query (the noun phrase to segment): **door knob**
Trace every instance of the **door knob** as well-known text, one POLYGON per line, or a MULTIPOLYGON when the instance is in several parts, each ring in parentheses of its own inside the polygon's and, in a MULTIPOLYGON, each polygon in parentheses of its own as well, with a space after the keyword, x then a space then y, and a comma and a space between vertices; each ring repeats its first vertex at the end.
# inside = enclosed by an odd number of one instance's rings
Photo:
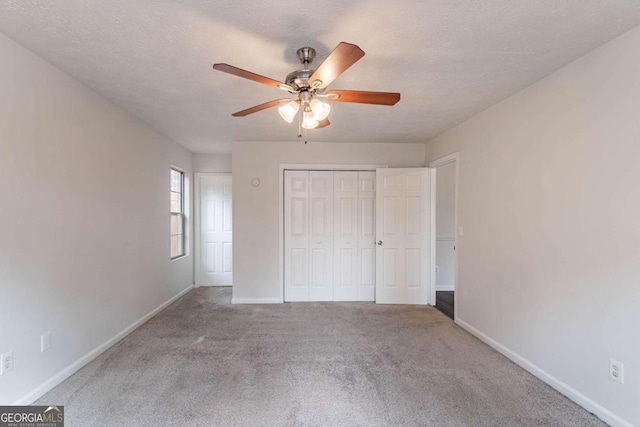
POLYGON ((380 239, 377 243, 377 245, 378 245, 382 246, 383 244, 383 243, 380 239))

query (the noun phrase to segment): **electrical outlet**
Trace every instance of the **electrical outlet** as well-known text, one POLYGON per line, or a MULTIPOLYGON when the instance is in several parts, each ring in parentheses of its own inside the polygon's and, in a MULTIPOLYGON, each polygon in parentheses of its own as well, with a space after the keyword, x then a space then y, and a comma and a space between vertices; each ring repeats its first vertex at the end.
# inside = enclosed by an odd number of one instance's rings
POLYGON ((1 375, 5 374, 13 369, 13 350, 10 351, 5 353, 1 355, 0 374, 1 375))
POLYGON ((45 332, 45 333, 41 335, 41 352, 45 352, 51 348, 51 332, 45 332))
POLYGON ((610 379, 624 385, 624 367, 623 363, 617 361, 610 358, 609 371, 609 375, 610 379))

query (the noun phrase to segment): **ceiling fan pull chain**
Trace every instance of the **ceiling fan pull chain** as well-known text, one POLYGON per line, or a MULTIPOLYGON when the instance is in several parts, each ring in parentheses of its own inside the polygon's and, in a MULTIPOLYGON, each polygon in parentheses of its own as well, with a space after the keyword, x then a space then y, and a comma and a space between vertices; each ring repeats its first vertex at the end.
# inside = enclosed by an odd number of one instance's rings
POLYGON ((304 109, 299 109, 298 116, 298 124, 299 126, 298 133, 297 137, 300 138, 302 137, 302 131, 301 133, 302 123, 302 110, 304 109))

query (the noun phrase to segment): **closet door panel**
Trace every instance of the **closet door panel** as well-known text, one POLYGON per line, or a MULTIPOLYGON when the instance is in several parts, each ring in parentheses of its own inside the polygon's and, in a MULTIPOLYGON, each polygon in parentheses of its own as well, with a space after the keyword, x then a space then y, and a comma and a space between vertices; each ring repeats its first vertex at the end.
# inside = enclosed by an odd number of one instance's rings
POLYGON ((334 223, 333 171, 310 171, 309 175, 310 189, 309 197, 310 205, 310 225, 309 246, 310 254, 309 301, 332 301, 334 297, 333 280, 333 259, 334 223))
POLYGON ((358 249, 357 262, 360 278, 358 285, 357 297, 358 301, 375 301, 375 295, 375 219, 376 176, 375 172, 358 172, 358 249))
POLYGON ((285 275, 285 290, 284 297, 285 301, 309 301, 309 260, 310 256, 309 245, 309 171, 285 171, 285 263, 284 267, 285 275))
POLYGON ((375 219, 375 172, 329 171, 285 171, 285 301, 373 301, 375 297, 375 219))
POLYGON ((358 301, 358 295, 359 272, 358 265, 358 172, 336 171, 334 175, 334 223, 335 227, 334 238, 334 301, 358 301))

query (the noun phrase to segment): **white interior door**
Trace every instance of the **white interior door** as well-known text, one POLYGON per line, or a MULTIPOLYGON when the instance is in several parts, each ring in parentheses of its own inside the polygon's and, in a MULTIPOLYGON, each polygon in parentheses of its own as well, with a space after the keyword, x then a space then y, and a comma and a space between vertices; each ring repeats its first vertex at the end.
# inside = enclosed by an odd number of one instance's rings
POLYGON ((335 230, 334 249, 334 301, 357 301, 359 276, 358 265, 358 172, 348 171, 335 171, 334 176, 334 200, 335 204, 334 215, 335 230))
POLYGON ((199 286, 231 286, 233 282, 232 241, 232 183, 231 176, 200 176, 200 238, 198 282, 199 286))
POLYGON ((338 171, 284 171, 284 259, 285 301, 374 301, 376 276, 375 265, 376 172, 338 171))
POLYGON ((334 234, 333 219, 334 203, 333 190, 333 171, 285 171, 285 301, 333 301, 333 250, 334 234))
POLYGON ((376 209, 375 205, 376 193, 376 172, 358 172, 358 250, 357 269, 359 274, 358 287, 358 301, 374 301, 375 297, 375 235, 376 231, 375 226, 376 222, 375 217, 376 209))
POLYGON ((310 256, 309 301, 332 301, 334 297, 333 276, 333 261, 334 229, 333 223, 334 201, 334 177, 332 171, 309 171, 310 191, 310 234, 309 238, 310 256))
POLYGON ((284 297, 285 301, 309 301, 309 224, 309 171, 285 171, 285 254, 284 258, 285 284, 285 290, 284 297))
POLYGON ((430 240, 431 226, 430 176, 428 168, 406 168, 398 169, 390 168, 376 170, 376 236, 377 240, 376 255, 376 302, 386 304, 429 304, 431 293, 431 244, 430 240))

